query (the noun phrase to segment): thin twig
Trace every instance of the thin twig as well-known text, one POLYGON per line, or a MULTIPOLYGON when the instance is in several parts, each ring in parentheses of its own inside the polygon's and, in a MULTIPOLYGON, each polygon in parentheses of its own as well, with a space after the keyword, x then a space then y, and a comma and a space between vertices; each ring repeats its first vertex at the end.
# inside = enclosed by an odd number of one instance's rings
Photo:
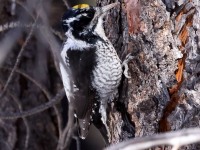
MULTIPOLYGON (((21 1, 18 0, 16 1, 17 3, 18 4, 24 8, 27 13, 28 11, 28 13, 32 18, 33 20, 37 19, 35 17, 30 11, 21 1)), ((57 31, 51 27, 51 32, 55 35, 59 37, 61 41, 62 40, 63 42, 64 38, 63 35, 58 31, 57 31)), ((46 28, 46 26, 38 25, 37 26, 37 27, 46 28)))
MULTIPOLYGON (((45 95, 49 101, 50 101, 52 97, 50 93, 48 92, 46 88, 30 76, 22 71, 18 69, 17 69, 14 71, 20 74, 35 84, 45 95)), ((59 111, 56 107, 57 106, 54 106, 54 110, 56 114, 58 123, 58 127, 59 135, 63 134, 62 133, 62 124, 61 117, 59 111)), ((12 69, 10 68, 4 67, 0 67, 0 69, 2 69, 12 71, 12 69)))
MULTIPOLYGON (((38 28, 42 29, 46 28, 46 26, 39 24, 33 25, 35 24, 33 23, 23 23, 18 21, 14 21, 12 22, 8 22, 4 24, 0 25, 0 32, 3 32, 10 29, 17 28, 32 28, 34 26, 38 29, 38 28)), ((64 37, 61 33, 61 32, 58 31, 52 28, 51 27, 51 32, 59 38, 60 40, 64 41, 64 37)))
POLYGON ((67 0, 62 0, 66 7, 69 8, 70 8, 70 6, 67 0))
MULTIPOLYGON (((34 24, 31 24, 33 27, 42 28, 41 30, 44 30, 42 29, 46 28, 46 26, 38 25, 36 23, 38 15, 36 18, 31 12, 30 12, 26 5, 25 5, 21 2, 18 0, 16 2, 25 9, 32 18, 34 20, 34 24)), ((58 125, 59 136, 61 135, 62 129, 62 123, 60 114, 58 109, 57 106, 53 106, 54 110, 56 114, 58 125)), ((52 99, 51 98, 51 96, 48 91, 41 86, 34 80, 31 80, 41 89, 42 89, 46 96, 47 96, 48 100, 52 99)), ((51 31, 56 35, 59 36, 61 40, 63 40, 62 36, 60 35, 62 34, 60 34, 53 29, 51 27, 51 31)), ((40 12, 42 11, 40 10, 44 10, 40 8, 43 7, 41 5, 40 7, 39 13, 40 12)), ((26 75, 25 75, 26 77, 28 76, 26 75)))
POLYGON ((56 95, 56 96, 46 103, 31 109, 26 111, 16 113, 4 112, 5 113, 0 112, 0 118, 3 119, 12 119, 21 118, 33 115, 41 112, 51 107, 60 102, 61 99, 65 96, 65 92, 64 89, 60 90, 56 95))
MULTIPOLYGON (((58 115, 59 114, 56 107, 54 107, 55 111, 57 115, 58 121, 59 131, 59 135, 61 135, 61 121, 58 115)), ((60 35, 59 33, 58 35, 58 32, 51 28, 48 29, 53 33, 57 35, 63 40, 63 39, 60 35)), ((9 86, 9 82, 11 82, 13 74, 12 73, 13 72, 14 74, 15 70, 14 72, 15 67, 14 69, 13 67, 13 71, 11 73, 11 75, 10 73, 11 78, 7 80, 9 86)), ((28 13, 29 11, 26 6, 25 8, 24 5, 18 1, 17 0, 18 4, 20 4, 28 13)), ((35 23, 37 19, 31 14, 33 13, 29 13, 35 21, 35 23)), ((35 25, 34 23, 34 27, 42 27, 39 25, 35 25)), ((2 93, 4 93, 6 91, 7 85, 6 87, 3 91, 2 93)), ((46 95, 48 99, 50 99, 49 97, 51 96, 47 96, 49 94, 46 94, 46 95)), ((9 25, 5 27, 8 27, 6 28, 13 27, 9 25)), ((32 23, 29 27, 30 27, 34 28, 33 27, 32 23)), ((2 28, 2 30, 5 30, 5 28, 2 28)), ((17 66, 16 64, 18 63, 15 63, 16 67, 17 66)), ((20 24, 16 24, 14 25, 18 25, 20 24)), ((27 39, 25 42, 28 41, 27 39)), ((46 28, 45 25, 44 28, 46 28)), ((22 26, 21 23, 20 25, 22 26)), ((66 2, 65 4, 67 4, 66 2)), ((42 28, 41 30, 43 30, 42 28)))
POLYGON ((16 1, 16 3, 26 10, 26 11, 35 21, 36 18, 35 17, 30 11, 21 1, 17 0, 16 1))
MULTIPOLYGON (((49 101, 52 97, 50 93, 48 92, 46 88, 37 81, 27 74, 21 70, 17 69, 16 68, 15 72, 18 73, 26 78, 32 82, 44 93, 48 100, 49 98, 49 101)), ((12 69, 7 67, 0 67, 0 69, 7 70, 8 71, 12 71, 12 69)))
POLYGON ((64 41, 64 37, 61 33, 61 32, 58 31, 52 28, 51 27, 51 32, 59 38, 60 40, 64 41))
POLYGON ((179 147, 186 145, 195 143, 200 142, 200 128, 192 128, 188 129, 184 129, 179 131, 170 132, 161 134, 157 134, 150 136, 141 138, 137 138, 133 139, 123 142, 119 143, 120 144, 113 145, 105 149, 106 150, 131 150, 142 150, 161 145, 170 145, 176 148, 179 147))
POLYGON ((51 32, 50 32, 48 23, 46 22, 47 18, 47 16, 45 12, 43 10, 41 13, 41 18, 44 23, 46 26, 47 27, 43 30, 40 30, 39 34, 41 34, 48 43, 49 45, 54 58, 54 63, 56 67, 56 69, 60 76, 61 78, 60 67, 60 66, 64 67, 65 71, 66 71, 72 80, 73 80, 73 77, 71 72, 69 68, 69 66, 67 66, 60 54, 61 51, 59 50, 62 48, 55 38, 51 32))
MULTIPOLYGON (((41 34, 44 38, 48 42, 52 52, 54 59, 54 61, 57 71, 60 75, 61 76, 59 67, 60 63, 68 73, 71 78, 71 73, 68 67, 65 63, 63 59, 61 58, 60 51, 61 48, 59 43, 57 41, 53 35, 50 31, 48 27, 49 26, 47 22, 46 23, 47 17, 47 16, 45 12, 43 10, 41 13, 41 18, 44 23, 47 27, 48 28, 46 28, 40 32, 41 34)), ((69 105, 68 116, 68 120, 67 125, 66 127, 62 133, 63 134, 59 136, 59 142, 58 140, 57 150, 62 150, 69 145, 65 143, 70 143, 73 131, 74 116, 74 113, 71 107, 69 105)))
MULTIPOLYGON (((47 16, 45 12, 43 10, 41 13, 41 18, 43 22, 43 23, 48 27, 43 30, 41 30, 41 34, 42 34, 49 44, 54 57, 55 66, 56 66, 58 72, 60 73, 59 68, 59 64, 62 64, 64 68, 68 73, 71 78, 71 73, 67 65, 66 65, 61 57, 60 52, 60 45, 49 30, 48 26, 49 26, 48 22, 45 20, 47 20, 47 16)), ((57 149, 62 150, 66 148, 64 147, 68 147, 72 137, 73 132, 75 127, 73 126, 74 122, 74 113, 72 107, 71 108, 69 104, 68 120, 67 125, 63 132, 63 133, 59 138, 57 149)))
MULTIPOLYGON (((29 144, 30 132, 30 127, 29 126, 28 121, 25 117, 21 118, 23 119, 25 127, 26 127, 26 134, 25 143, 24 146, 25 144, 25 149, 27 149, 29 144)), ((12 98, 18 106, 20 112, 24 111, 23 110, 22 106, 18 98, 7 89, 7 94, 12 97, 12 98)), ((0 81, 3 86, 4 84, 2 80, 1 79, 0 81)))
MULTIPOLYGON (((22 55, 25 49, 25 48, 27 45, 29 41, 30 40, 34 30, 35 24, 36 26, 37 18, 34 23, 34 25, 31 29, 23 45, 22 46, 20 51, 17 57, 17 59, 13 68, 10 74, 4 87, 0 95, 0 97, 1 99, 4 94, 7 88, 11 82, 13 78, 15 71, 17 68, 21 60, 22 55)), ((38 14, 37 17, 38 19, 38 14)))
MULTIPOLYGON (((49 27, 49 23, 47 23, 47 17, 44 18, 45 15, 46 17, 46 11, 45 13, 44 9, 40 9, 40 15, 41 19, 45 24, 46 26, 47 27, 40 31, 49 30, 47 31, 51 33, 53 32, 48 31, 52 28, 49 27)), ((62 130, 62 125, 61 118, 58 108, 55 106, 53 107, 56 114, 58 123, 59 137, 60 137, 62 133, 61 134, 62 130)), ((58 63, 56 63, 57 61, 54 56, 54 59, 55 67, 57 71, 59 74, 60 76, 60 73, 58 67, 58 63)), ((55 45, 58 43, 54 43, 55 45)), ((59 49, 54 49, 57 50, 59 49)))
POLYGON ((1 145, 3 144, 9 149, 7 150, 12 150, 12 149, 9 143, 2 140, 0 140, 1 145))
POLYGON ((68 121, 66 127, 64 129, 62 134, 59 138, 57 149, 58 150, 63 150, 66 149, 64 148, 69 149, 65 147, 69 147, 71 141, 72 135, 76 127, 75 125, 74 127, 74 114, 73 109, 70 105, 69 107, 68 112, 68 121))
POLYGON ((13 17, 16 13, 16 0, 12 0, 11 9, 11 14, 13 17))
POLYGON ((76 148, 77 150, 81 150, 80 144, 81 146, 80 142, 80 138, 76 136, 74 136, 73 139, 75 139, 76 143, 76 148))
POLYGON ((74 132, 77 127, 74 123, 74 112, 73 108, 69 103, 68 121, 67 126, 69 131, 68 134, 65 135, 64 142, 64 148, 69 149, 70 145, 74 132))
MULTIPOLYGON (((62 41, 63 39, 63 37, 56 31, 50 27, 49 26, 48 22, 46 21, 47 19, 46 14, 43 8, 42 10, 41 8, 40 12, 40 16, 42 20, 45 24, 45 28, 40 29, 41 33, 45 33, 43 32, 45 31, 51 35, 51 40, 46 40, 51 44, 49 45, 54 45, 54 50, 58 52, 59 46, 59 45, 54 38, 51 33, 53 33, 58 36, 62 41)), ((59 137, 59 139, 62 133, 62 123, 60 114, 56 106, 54 106, 54 110, 56 114, 58 123, 59 137)), ((35 20, 36 19, 29 10, 24 4, 18 1, 17 1, 19 5, 20 5, 29 13, 33 20, 35 20)), ((58 73, 60 74, 60 73, 56 59, 55 60, 54 58, 55 65, 58 73)), ((45 39, 49 37, 46 33, 44 37, 45 39)), ((54 57, 55 58, 55 54, 54 57)))

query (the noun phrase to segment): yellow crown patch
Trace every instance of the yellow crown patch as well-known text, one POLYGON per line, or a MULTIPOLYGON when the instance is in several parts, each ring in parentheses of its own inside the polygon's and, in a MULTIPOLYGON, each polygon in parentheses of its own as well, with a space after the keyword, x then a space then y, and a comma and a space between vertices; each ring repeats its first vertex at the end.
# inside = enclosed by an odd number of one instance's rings
POLYGON ((72 7, 74 9, 80 9, 87 8, 91 7, 87 4, 79 4, 72 7))

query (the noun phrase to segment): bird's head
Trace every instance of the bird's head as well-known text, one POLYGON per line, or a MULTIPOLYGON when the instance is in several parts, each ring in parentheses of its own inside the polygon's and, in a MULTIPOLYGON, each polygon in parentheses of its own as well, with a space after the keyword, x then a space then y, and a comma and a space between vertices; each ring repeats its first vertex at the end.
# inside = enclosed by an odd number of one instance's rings
POLYGON ((68 37, 72 36, 76 38, 87 34, 91 34, 91 32, 99 31, 103 30, 103 16, 111 9, 119 4, 120 3, 114 3, 101 7, 96 7, 90 6, 86 4, 80 4, 73 7, 68 10, 64 15, 62 19, 62 25, 66 36, 68 37))

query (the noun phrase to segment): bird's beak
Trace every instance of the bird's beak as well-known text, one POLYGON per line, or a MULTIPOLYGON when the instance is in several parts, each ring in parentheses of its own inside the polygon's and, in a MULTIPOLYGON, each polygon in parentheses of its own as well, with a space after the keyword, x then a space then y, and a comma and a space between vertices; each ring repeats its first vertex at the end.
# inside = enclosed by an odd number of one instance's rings
POLYGON ((114 3, 101 7, 96 7, 97 11, 96 9, 96 17, 99 17, 107 12, 111 9, 115 7, 121 3, 117 2, 115 3, 114 3))
POLYGON ((106 12, 120 4, 121 3, 118 2, 114 3, 101 7, 101 12, 102 14, 106 12))
POLYGON ((95 16, 94 14, 93 20, 92 20, 89 28, 91 28, 98 22, 98 18, 99 20, 101 17, 101 19, 105 16, 106 12, 107 12, 111 9, 115 7, 121 3, 117 2, 115 3, 114 3, 101 7, 95 7, 96 11, 95 16))

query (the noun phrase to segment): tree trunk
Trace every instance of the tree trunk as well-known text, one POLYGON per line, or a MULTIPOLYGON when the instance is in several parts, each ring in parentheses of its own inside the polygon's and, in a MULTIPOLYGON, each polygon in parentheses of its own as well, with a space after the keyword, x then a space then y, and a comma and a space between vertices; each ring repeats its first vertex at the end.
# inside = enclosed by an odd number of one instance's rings
MULTIPOLYGON (((105 27, 106 33, 116 49, 122 61, 126 59, 126 57, 130 52, 133 57, 129 63, 129 74, 130 78, 123 77, 122 82, 119 88, 119 98, 109 106, 108 123, 111 135, 109 139, 110 144, 121 142, 133 137, 137 138, 162 132, 178 130, 184 128, 195 127, 199 127, 200 113, 200 64, 200 5, 199 0, 126 0, 120 1, 120 5, 110 12, 105 19, 105 27)), ((59 142, 66 139, 60 140, 65 132, 64 126, 67 120, 66 99, 59 106, 27 118, 7 120, 2 119, 2 114, 17 113, 34 108, 51 100, 63 86, 61 81, 54 61, 52 55, 49 50, 52 50, 53 54, 59 53, 62 37, 58 31, 61 31, 59 20, 66 9, 63 2, 55 0, 50 1, 40 0, 14 1, 0 0, 0 102, 0 149, 5 150, 18 149, 41 150, 55 150, 59 142), (33 26, 36 20, 38 26, 33 26), (9 82, 9 76, 13 73, 13 74, 9 82), (47 28, 50 26, 55 28, 47 28), (27 38, 32 35, 30 39, 27 38)), ((111 0, 97 0, 98 6, 103 6, 117 1, 111 0)), ((186 146, 181 149, 200 149, 196 143, 195 145, 186 146)), ((99 139, 92 142, 95 149, 98 149, 94 142, 99 142, 99 139)), ((75 137, 78 147, 80 141, 75 137)), ((93 135, 95 140, 96 134, 93 135)))
MULTIPOLYGON (((178 130, 184 128, 195 127, 199 127, 200 91, 200 67, 199 63, 200 57, 200 41, 200 4, 198 0, 189 1, 157 0, 125 0, 123 3, 109 14, 105 21, 105 28, 107 35, 114 45, 122 61, 127 54, 131 53, 134 57, 129 64, 129 69, 130 79, 124 78, 121 88, 119 101, 124 104, 131 120, 132 125, 135 126, 135 134, 130 132, 124 128, 131 125, 127 124, 123 121, 123 113, 119 113, 116 109, 111 109, 109 123, 111 137, 110 142, 115 143, 124 140, 133 136, 140 137, 157 133, 162 132, 178 130)), ((98 5, 102 6, 116 1, 109 0, 99 1, 98 5)), ((187 149, 197 149, 198 145, 189 145, 187 149)))

